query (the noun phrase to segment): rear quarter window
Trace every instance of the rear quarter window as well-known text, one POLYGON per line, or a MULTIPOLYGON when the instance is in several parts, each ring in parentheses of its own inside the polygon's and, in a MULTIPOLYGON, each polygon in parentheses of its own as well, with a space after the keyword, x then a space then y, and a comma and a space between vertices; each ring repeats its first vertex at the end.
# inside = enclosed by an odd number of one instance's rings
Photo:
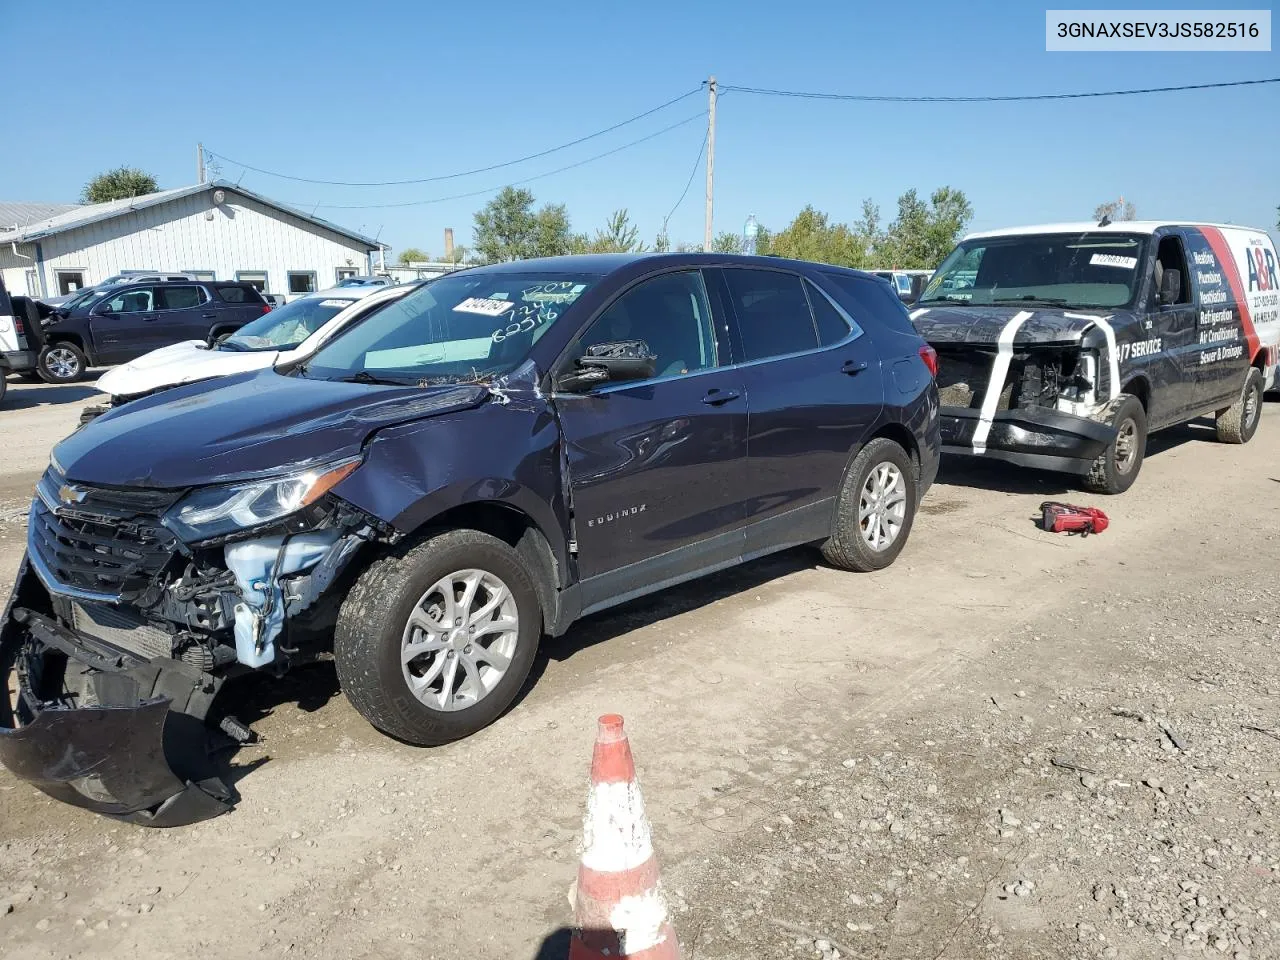
POLYGON ((238 303, 259 304, 265 302, 255 289, 250 286, 217 286, 216 290, 219 298, 225 302, 232 303, 238 303))
POLYGON ((835 299, 854 319, 865 326, 864 318, 869 318, 894 331, 906 334, 918 335, 911 321, 909 312, 887 281, 847 274, 824 273, 823 278, 835 299))

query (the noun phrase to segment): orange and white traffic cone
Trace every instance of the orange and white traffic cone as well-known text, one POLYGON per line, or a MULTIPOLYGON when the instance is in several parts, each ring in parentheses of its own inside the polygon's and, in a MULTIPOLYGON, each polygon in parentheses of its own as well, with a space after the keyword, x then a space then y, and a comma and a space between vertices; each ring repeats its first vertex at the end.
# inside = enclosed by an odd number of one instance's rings
POLYGON ((584 825, 582 858, 574 898, 576 928, 570 943, 569 960, 596 960, 622 958, 637 960, 678 960, 679 950, 660 889, 658 865, 652 849, 651 833, 621 715, 601 716, 592 760, 591 785, 584 825))

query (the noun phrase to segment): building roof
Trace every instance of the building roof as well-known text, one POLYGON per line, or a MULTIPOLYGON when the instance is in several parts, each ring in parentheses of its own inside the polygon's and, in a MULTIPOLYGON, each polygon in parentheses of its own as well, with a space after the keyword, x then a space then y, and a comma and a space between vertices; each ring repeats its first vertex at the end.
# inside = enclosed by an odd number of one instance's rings
POLYGON ((1123 220, 1111 222, 1104 227, 1096 221, 1059 223, 1022 226, 970 233, 964 239, 1015 235, 1106 233, 1151 235, 1159 228, 1173 226, 1209 226, 1230 229, 1253 229, 1238 225, 1188 221, 1156 221, 1123 220))
POLYGON ((17 227, 21 227, 36 221, 45 220, 78 208, 79 204, 25 202, 15 201, 0 201, 0 233, 17 227))
MULTIPOLYGON (((136 197, 83 206, 62 205, 62 211, 6 232, 4 220, 0 219, 0 242, 29 242, 143 209, 207 191, 218 189, 241 195, 361 243, 371 250, 378 249, 378 241, 251 191, 243 187, 220 180, 160 191, 136 197)), ((49 207, 54 205, 14 204, 9 206, 42 206, 49 207)))

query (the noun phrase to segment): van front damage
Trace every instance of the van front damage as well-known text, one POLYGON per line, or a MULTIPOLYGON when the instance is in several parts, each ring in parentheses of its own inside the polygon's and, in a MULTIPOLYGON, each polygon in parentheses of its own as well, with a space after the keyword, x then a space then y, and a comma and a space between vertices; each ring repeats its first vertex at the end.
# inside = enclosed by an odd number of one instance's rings
POLYGON ((1092 314, 1048 310, 984 307, 936 307, 919 309, 912 314, 917 328, 938 353, 941 432, 944 452, 984 456, 1021 465, 1085 475, 1117 437, 1110 417, 1117 375, 1110 361, 1114 354, 1113 318, 1092 314))

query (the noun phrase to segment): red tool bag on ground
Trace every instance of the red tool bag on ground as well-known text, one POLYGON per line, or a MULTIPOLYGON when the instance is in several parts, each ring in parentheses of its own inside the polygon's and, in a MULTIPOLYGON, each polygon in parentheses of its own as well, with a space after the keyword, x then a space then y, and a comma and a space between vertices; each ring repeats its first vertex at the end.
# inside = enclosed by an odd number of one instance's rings
POLYGON ((1109 520, 1102 510, 1091 507, 1082 507, 1060 502, 1046 501, 1039 506, 1042 512, 1042 528, 1049 532, 1065 532, 1069 534, 1078 533, 1083 537, 1093 533, 1100 533, 1108 528, 1109 520))

